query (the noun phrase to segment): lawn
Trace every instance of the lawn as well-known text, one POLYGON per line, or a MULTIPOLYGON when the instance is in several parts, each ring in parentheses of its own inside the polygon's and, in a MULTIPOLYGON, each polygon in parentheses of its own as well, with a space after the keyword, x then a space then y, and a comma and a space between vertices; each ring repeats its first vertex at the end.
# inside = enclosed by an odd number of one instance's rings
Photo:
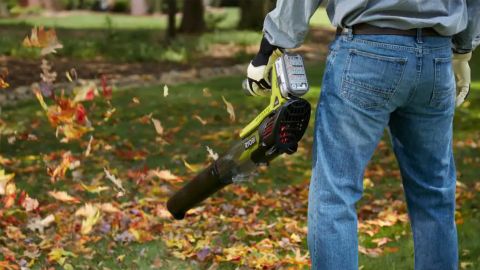
MULTIPOLYGON (((33 26, 43 26, 56 28, 64 49, 59 52, 58 56, 81 60, 103 59, 107 61, 154 62, 160 62, 165 61, 184 64, 195 61, 199 57, 203 56, 213 45, 234 45, 241 48, 227 56, 240 61, 247 61, 248 55, 248 46, 257 44, 261 36, 261 31, 240 31, 236 29, 240 16, 238 8, 225 8, 207 12, 206 21, 210 31, 199 37, 195 36, 183 35, 170 44, 165 38, 166 16, 134 16, 88 12, 61 13, 48 16, 33 15, 14 18, 0 18, 0 25, 4 34, 0 36, 0 54, 25 59, 39 58, 39 54, 32 50, 18 46, 18 41, 23 39, 33 26)), ((320 9, 313 17, 311 22, 312 26, 329 26, 329 22, 324 9, 320 9)))
MULTIPOLYGON (((128 30, 149 29, 162 30, 166 29, 167 19, 166 15, 140 16, 132 16, 124 14, 116 13, 84 12, 74 12, 70 13, 62 13, 52 14, 48 16, 40 15, 30 15, 13 18, 0 18, 0 25, 17 25, 40 26, 69 29, 102 29, 111 28, 119 30, 128 30)), ((240 19, 240 10, 237 8, 222 8, 207 11, 206 16, 206 20, 207 24, 212 23, 218 20, 217 29, 235 29, 240 19)), ((312 26, 329 26, 330 24, 324 8, 320 8, 312 18, 311 23, 312 26)), ((181 16, 178 16, 177 22, 181 22, 181 16)))
MULTIPOLYGON (((165 214, 163 205, 171 192, 183 184, 148 175, 153 170, 167 170, 187 182, 195 173, 187 167, 204 167, 208 162, 206 146, 221 154, 234 142, 239 130, 265 106, 266 101, 260 98, 245 97, 239 87, 243 76, 236 76, 211 80, 196 84, 170 85, 168 97, 163 97, 163 86, 144 88, 115 92, 110 102, 100 100, 84 103, 95 130, 90 133, 94 138, 89 157, 83 154, 88 147, 89 135, 80 140, 62 143, 55 136, 55 131, 49 124, 37 101, 29 101, 14 107, 2 108, 0 117, 6 124, 0 137, 0 160, 6 170, 14 173, 17 187, 40 201, 40 210, 27 214, 17 206, 1 212, 5 222, 13 222, 15 228, 19 228, 24 237, 11 227, 10 233, 0 232, 0 243, 16 254, 14 258, 22 258, 32 263, 32 269, 40 269, 48 263, 59 268, 92 269, 209 269, 235 269, 239 266, 259 267, 276 265, 281 259, 283 266, 292 266, 296 269, 307 268, 298 265, 306 260, 306 203, 311 161, 312 124, 296 155, 277 159, 251 183, 228 187, 198 208, 184 221, 174 221, 165 214), (82 204, 87 203, 112 203, 120 212, 103 212, 90 233, 80 234, 81 219, 73 214, 82 204), (55 168, 67 149, 81 164, 72 166, 64 176, 52 183, 45 167, 55 168), (55 215, 55 224, 47 227, 44 233, 32 233, 25 225, 34 216, 45 217, 49 212, 55 215), (57 200, 47 194, 53 190, 62 190, 79 199, 81 203, 68 203, 57 200), (105 167, 122 181, 126 191, 123 197, 103 173, 105 167), (222 100, 222 95, 235 107, 236 121, 231 123, 222 100), (160 136, 151 123, 152 117, 161 121, 164 131, 160 136), (86 187, 107 186, 109 190, 97 193, 86 187), (24 250, 36 251, 41 256, 32 260, 24 250), (58 253, 60 248, 74 254, 58 253)), ((408 224, 401 220, 405 215, 405 206, 396 163, 386 137, 380 145, 367 171, 364 197, 358 207, 361 220, 375 224, 389 216, 391 224, 384 226, 371 225, 361 229, 360 240, 365 253, 360 258, 361 269, 413 269, 413 245, 408 224)), ((457 110, 455 121, 455 150, 460 182, 458 189, 458 217, 461 261, 464 269, 480 269, 479 223, 480 153, 480 72, 475 68, 480 66, 480 57, 472 62, 474 82, 468 105, 457 110)), ((315 106, 319 93, 323 66, 313 62, 308 68, 310 81, 313 86, 306 98, 315 106)), ((0 257, 0 261, 9 255, 5 252, 0 257)))

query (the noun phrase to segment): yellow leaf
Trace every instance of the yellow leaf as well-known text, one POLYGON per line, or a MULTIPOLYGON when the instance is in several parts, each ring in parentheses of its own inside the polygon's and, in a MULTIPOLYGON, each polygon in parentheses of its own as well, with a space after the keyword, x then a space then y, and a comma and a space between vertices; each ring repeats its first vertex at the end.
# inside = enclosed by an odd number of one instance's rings
POLYGON ((48 107, 44 100, 41 92, 39 88, 38 84, 36 84, 32 86, 33 90, 34 93, 42 108, 46 111, 48 110, 48 107))
POLYGON ((211 97, 212 95, 209 89, 208 88, 204 88, 203 91, 203 96, 206 97, 211 97))
POLYGON ((68 257, 78 257, 74 253, 66 251, 62 248, 53 248, 48 255, 48 260, 52 262, 53 261, 54 261, 61 265, 64 265, 65 261, 68 257))
POLYGON ((169 89, 167 85, 164 85, 163 91, 165 92, 163 94, 165 98, 166 97, 169 95, 169 89))
POLYGON ((82 183, 81 182, 81 186, 85 189, 84 190, 90 193, 99 193, 103 191, 104 191, 111 189, 107 186, 96 186, 94 185, 88 186, 82 183))
POLYGON ((294 234, 291 234, 290 238, 293 242, 300 243, 302 240, 301 239, 297 234, 293 233, 294 234))
POLYGON ((201 170, 202 166, 203 165, 197 164, 192 164, 188 163, 184 158, 183 161, 183 162, 187 169, 194 173, 195 173, 201 170))
POLYGON ((67 193, 68 192, 62 191, 50 191, 48 194, 57 200, 68 203, 79 203, 80 201, 79 199, 72 196, 67 193))
POLYGON ((4 170, 0 170, 0 195, 5 195, 6 191, 6 187, 7 183, 13 179, 15 175, 16 174, 5 174, 5 172, 4 170))
POLYGON ((98 207, 89 203, 86 203, 85 205, 77 210, 75 214, 77 216, 82 216, 86 219, 82 220, 81 233, 85 235, 90 233, 94 225, 99 221, 101 214, 101 213, 98 207))

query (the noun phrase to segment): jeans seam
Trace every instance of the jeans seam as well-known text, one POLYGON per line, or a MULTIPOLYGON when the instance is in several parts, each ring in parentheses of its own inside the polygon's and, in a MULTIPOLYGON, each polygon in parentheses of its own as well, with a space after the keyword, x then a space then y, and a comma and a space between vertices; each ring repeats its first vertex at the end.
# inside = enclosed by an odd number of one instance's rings
POLYGON ((450 93, 452 89, 450 89, 443 91, 439 91, 438 88, 437 78, 439 78, 439 72, 437 64, 440 63, 446 63, 451 62, 451 58, 439 57, 441 58, 434 58, 434 82, 432 96, 430 102, 429 101, 430 106, 432 106, 436 108, 442 108, 447 107, 447 105, 443 106, 441 106, 441 100, 436 100, 440 97, 449 96, 446 94, 450 94, 450 93), (444 94, 446 95, 441 95, 444 94))
MULTIPOLYGON (((400 45, 399 45, 384 43, 376 41, 367 40, 359 38, 354 38, 351 42, 359 43, 388 49, 396 49, 400 50, 413 52, 417 51, 417 48, 400 45)), ((428 53, 433 52, 439 50, 451 49, 451 47, 449 46, 443 46, 441 47, 423 48, 423 52, 428 53)))

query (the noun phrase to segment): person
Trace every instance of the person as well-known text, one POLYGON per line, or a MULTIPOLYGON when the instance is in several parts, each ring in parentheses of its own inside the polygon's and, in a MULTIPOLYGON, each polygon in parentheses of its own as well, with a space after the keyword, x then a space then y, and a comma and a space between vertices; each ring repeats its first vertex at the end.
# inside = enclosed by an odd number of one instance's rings
MULTIPOLYGON (((386 128, 389 132, 395 154, 399 164, 413 233, 415 269, 458 269, 458 249, 455 219, 455 197, 456 173, 452 149, 452 127, 455 105, 460 105, 468 95, 470 80, 469 62, 473 51, 480 41, 480 1, 476 0, 332 0, 327 3, 327 13, 337 32, 335 40, 330 44, 315 121, 313 159, 308 205, 308 233, 307 240, 313 269, 349 270, 358 268, 358 249, 356 203, 361 197, 364 170, 386 128)), ((302 43, 307 33, 310 18, 320 5, 321 0, 278 0, 275 9, 267 15, 264 24, 264 34, 259 51, 249 66, 247 72, 249 91, 253 94, 262 95, 270 89, 269 68, 275 51, 280 48, 296 48, 302 43)))

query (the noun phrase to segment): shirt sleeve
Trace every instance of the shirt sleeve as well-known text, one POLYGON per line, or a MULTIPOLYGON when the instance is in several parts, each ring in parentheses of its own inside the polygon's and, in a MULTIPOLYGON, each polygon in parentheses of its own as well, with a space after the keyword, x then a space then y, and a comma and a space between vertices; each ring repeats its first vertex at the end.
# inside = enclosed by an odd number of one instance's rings
POLYGON ((455 52, 462 53, 467 53, 475 49, 480 43, 480 0, 467 0, 468 17, 468 21, 467 28, 463 31, 453 36, 453 48, 455 52))
POLYGON ((323 0, 277 0, 276 8, 267 15, 264 24, 264 28, 263 30, 268 41, 273 45, 284 48, 295 48, 300 46, 303 42, 308 31, 310 19, 318 8, 322 1, 323 0))

